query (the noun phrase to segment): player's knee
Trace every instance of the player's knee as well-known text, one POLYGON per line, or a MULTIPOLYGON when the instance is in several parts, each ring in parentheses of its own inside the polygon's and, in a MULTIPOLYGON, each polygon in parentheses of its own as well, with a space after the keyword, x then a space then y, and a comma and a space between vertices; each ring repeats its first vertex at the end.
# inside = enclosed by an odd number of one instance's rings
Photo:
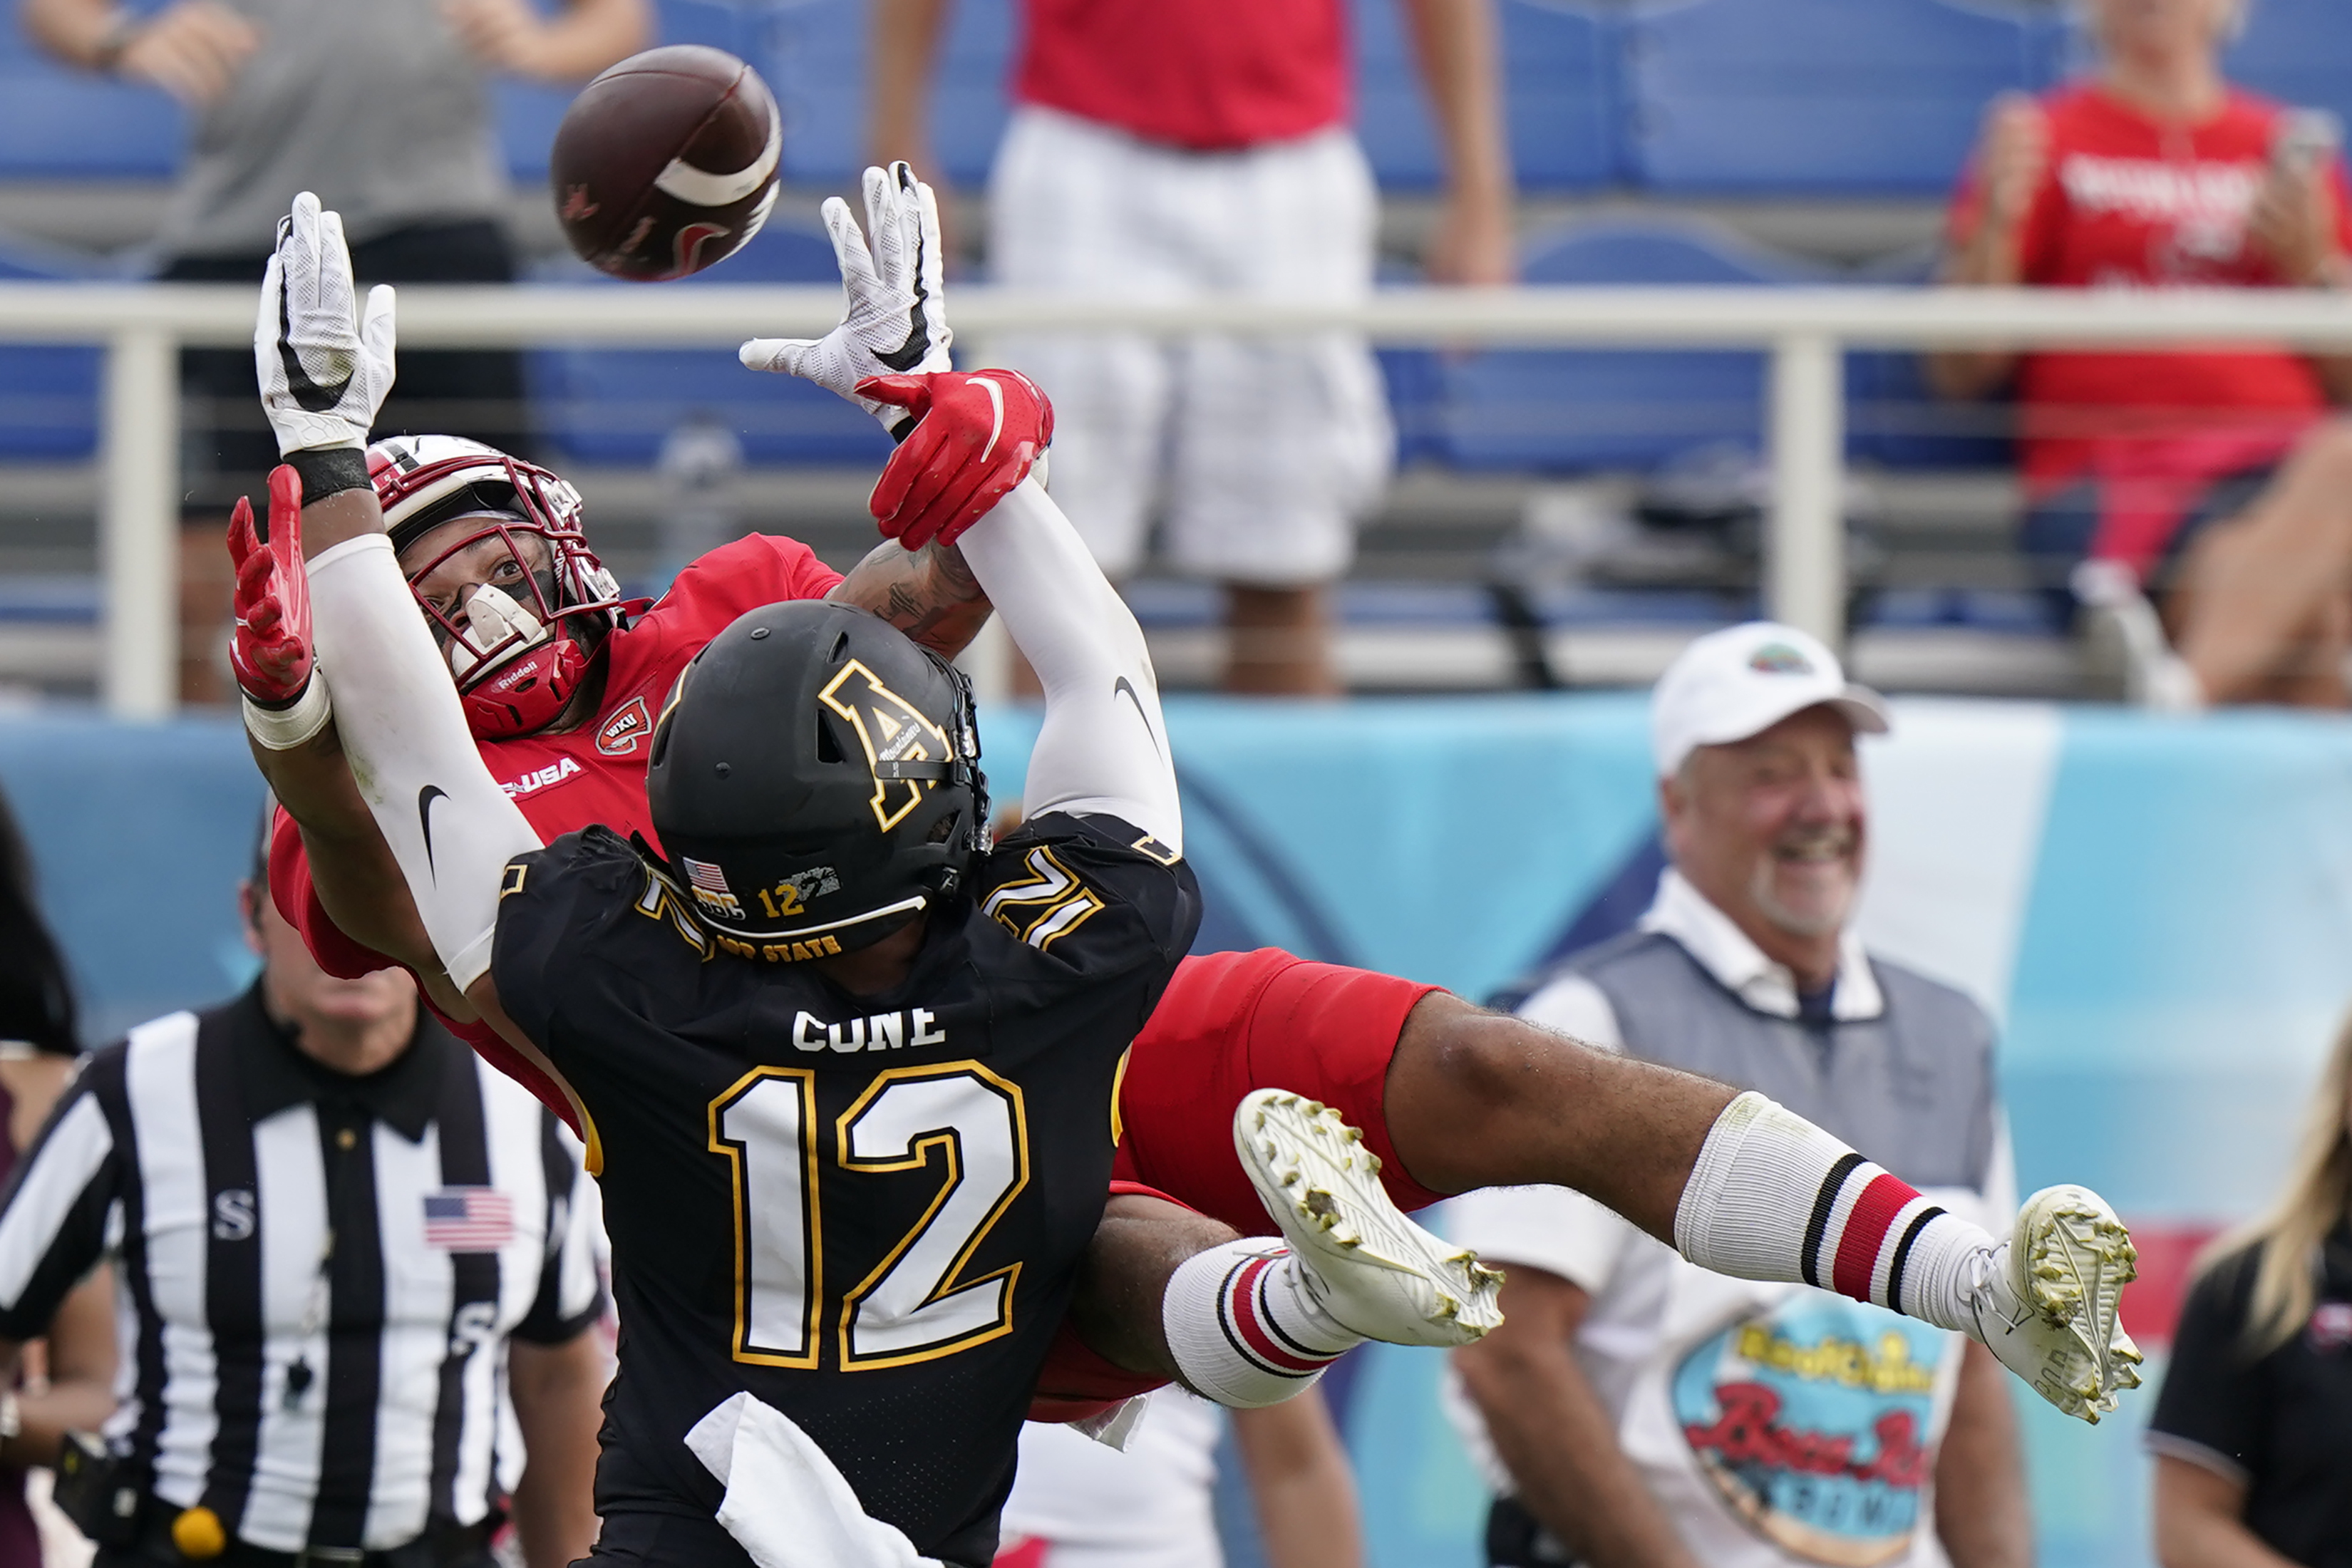
MULTIPOLYGON (((1395 1072, 1410 1078, 1412 1100, 1430 1096, 1448 1101, 1456 1111, 1470 1110, 1483 1115, 1502 1112, 1522 1102, 1541 1066, 1538 1059, 1548 1037, 1519 1020, 1486 1011, 1440 992, 1424 998, 1409 1016, 1399 1039, 1395 1072)), ((1391 1092, 1390 1115, 1393 1128, 1397 1096, 1391 1092)))

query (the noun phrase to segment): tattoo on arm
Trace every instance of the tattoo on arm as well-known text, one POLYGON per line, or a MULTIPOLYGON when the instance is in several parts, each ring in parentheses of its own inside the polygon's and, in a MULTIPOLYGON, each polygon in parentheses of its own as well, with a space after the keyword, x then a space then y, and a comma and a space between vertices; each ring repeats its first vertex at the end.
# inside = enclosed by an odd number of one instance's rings
POLYGON ((961 652, 992 609, 958 548, 933 544, 912 552, 887 541, 859 563, 835 592, 835 598, 872 610, 918 642, 949 658, 961 652))

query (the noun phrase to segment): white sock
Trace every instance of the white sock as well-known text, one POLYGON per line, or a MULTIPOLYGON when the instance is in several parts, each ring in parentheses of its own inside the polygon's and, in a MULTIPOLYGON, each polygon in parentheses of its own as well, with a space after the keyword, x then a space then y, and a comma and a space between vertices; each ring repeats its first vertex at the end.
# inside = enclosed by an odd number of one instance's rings
POLYGON ((1230 1408, 1255 1408, 1284 1402, 1312 1385, 1329 1363, 1365 1338, 1333 1321, 1309 1296, 1295 1257, 1280 1244, 1259 1238, 1235 1240, 1192 1256, 1171 1275, 1163 1296, 1163 1326, 1183 1381, 1197 1393, 1230 1408))
POLYGON ((1693 1263, 1739 1279, 1804 1283, 1885 1307, 1948 1329, 1966 1331, 1973 1321, 1967 1305, 1974 1278, 1968 1260, 1991 1252, 1995 1240, 1981 1227, 1950 1214, 1819 1128, 1759 1094, 1748 1092, 1730 1102, 1712 1127, 1677 1207, 1675 1227, 1676 1248, 1693 1263))

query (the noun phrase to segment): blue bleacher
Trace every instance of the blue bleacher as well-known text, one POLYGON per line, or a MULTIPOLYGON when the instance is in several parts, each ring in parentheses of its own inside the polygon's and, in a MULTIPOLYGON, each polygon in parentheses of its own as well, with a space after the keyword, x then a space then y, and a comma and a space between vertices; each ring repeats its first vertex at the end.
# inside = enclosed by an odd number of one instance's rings
MULTIPOLYGON (((1444 390, 1441 447, 1447 459, 1465 468, 1570 472, 1601 469, 1649 469, 1685 449, 1729 441, 1758 447, 1760 438, 1763 358, 1755 353, 1498 351, 1437 362, 1444 390)), ((1529 283, 1696 286, 1817 281, 1819 277, 1795 263, 1758 251, 1720 229, 1693 220, 1606 220, 1577 225, 1531 242, 1523 254, 1522 275, 1529 283)))
POLYGON ((1627 25, 1628 168, 1634 184, 1662 194, 1738 195, 1937 195, 1948 190, 1964 162, 1989 100, 2006 89, 2032 89, 2046 79, 2050 23, 2038 13, 1968 8, 1946 0, 1697 0, 1634 16, 1627 25))
MULTIPOLYGON (((176 103, 162 92, 64 68, 41 51, 25 33, 14 5, 0 18, 0 179, 110 180, 168 178, 177 167, 185 138, 184 117, 176 103)), ((136 12, 155 9, 152 3, 131 6, 136 12)))
POLYGON ((2252 7, 2246 34, 2227 55, 2224 68, 2234 82, 2289 103, 2329 110, 2352 122, 2352 6, 2340 0, 2258 0, 2252 7))
MULTIPOLYGON (((62 462, 87 459, 96 451, 100 352, 96 348, 78 345, 0 344, 0 461, 62 462)), ((44 258, 0 248, 0 279, 63 280, 77 275, 68 268, 53 264, 44 258)))
MULTIPOLYGON (((784 0, 771 11, 753 59, 778 96, 786 126, 784 168, 791 183, 844 189, 851 187, 866 160, 868 6, 860 0, 784 0)), ((982 188, 1010 110, 1007 80, 1013 55, 1013 0, 953 0, 949 33, 941 47, 933 84, 930 127, 934 151, 950 184, 968 189, 982 188)))
MULTIPOLYGON (((1620 173, 1618 60, 1621 28, 1616 17, 1550 0, 1497 0, 1507 132, 1518 178, 1528 190, 1586 190, 1614 184, 1620 173)), ((1354 0, 1355 127, 1383 189, 1434 189, 1443 175, 1439 147, 1400 0, 1354 0)))
MULTIPOLYGON (((892 449, 887 437, 872 417, 824 389, 793 377, 747 371, 730 350, 636 350, 554 348, 531 351, 526 359, 528 381, 537 428, 563 461, 592 465, 646 465, 656 460, 666 435, 690 416, 709 413, 735 432, 752 464, 878 464, 892 449)), ((818 232, 772 223, 742 251, 703 274, 660 287, 690 288, 705 284, 837 283, 839 275, 829 240, 818 232)), ((610 281, 614 289, 646 287, 610 281)))

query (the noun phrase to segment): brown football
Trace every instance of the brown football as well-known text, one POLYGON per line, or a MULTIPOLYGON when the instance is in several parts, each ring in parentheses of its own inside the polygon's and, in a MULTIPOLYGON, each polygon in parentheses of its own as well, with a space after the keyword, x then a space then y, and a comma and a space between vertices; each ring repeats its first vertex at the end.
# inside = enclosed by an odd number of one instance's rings
POLYGON ((593 79, 570 106, 556 133, 550 166, 553 201, 568 241, 581 258, 608 275, 636 280, 674 279, 702 270, 731 255, 758 232, 777 196, 782 135, 779 110, 766 85, 746 62, 714 47, 682 45, 656 48, 624 60, 593 79))

